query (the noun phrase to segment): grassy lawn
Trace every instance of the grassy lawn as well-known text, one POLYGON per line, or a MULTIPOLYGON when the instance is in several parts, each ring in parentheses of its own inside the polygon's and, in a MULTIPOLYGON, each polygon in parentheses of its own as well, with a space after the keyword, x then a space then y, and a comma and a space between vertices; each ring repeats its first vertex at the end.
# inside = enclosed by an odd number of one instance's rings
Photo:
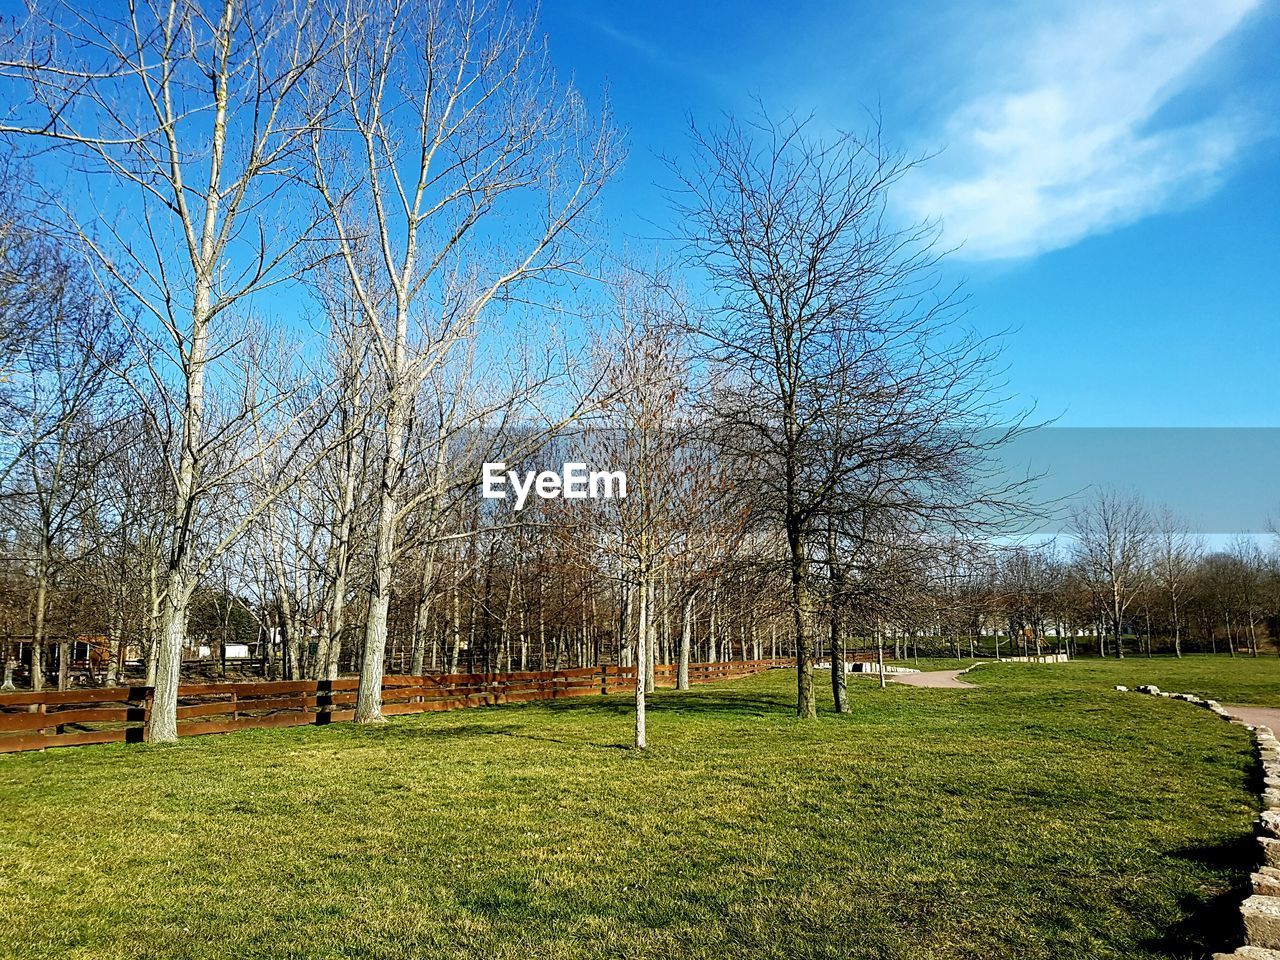
MULTIPOLYGON (((1124 660, 1085 658, 1066 664, 1052 665, 1049 671, 1034 673, 1025 680, 1044 689, 1068 687, 1074 689, 1111 688, 1118 684, 1133 688, 1141 684, 1154 684, 1162 689, 1182 693, 1192 693, 1218 700, 1225 704, 1250 704, 1280 708, 1280 658, 1272 654, 1258 657, 1194 655, 1178 659, 1169 655, 1151 658, 1127 656, 1124 660)), ((990 676, 1000 678, 1028 675, 1016 665, 992 665, 980 668, 968 677, 976 681, 982 672, 991 671, 990 676)))
POLYGON ((193 738, 168 749, 115 745, 0 757, 0 957, 303 958, 757 957, 762 958, 1199 958, 1226 944, 1251 855, 1250 743, 1244 731, 1181 703, 1115 693, 1109 685, 1148 681, 1191 690, 1199 668, 1207 691, 1227 699, 1252 689, 1244 671, 1188 663, 1156 667, 1138 663, 982 667, 968 692, 851 684, 854 714, 803 725, 790 716, 794 675, 786 671, 655 697, 647 754, 623 750, 632 720, 623 697, 403 717, 377 729, 342 725, 193 738))
MULTIPOLYGON (((1053 664, 1048 672, 1038 670, 1028 673, 1018 664, 997 664, 993 658, 977 658, 984 663, 980 670, 965 677, 966 682, 979 683, 983 678, 1013 678, 1018 683, 1049 689, 1110 689, 1119 684, 1133 688, 1142 684, 1153 684, 1171 692, 1192 693, 1216 699, 1225 704, 1247 704, 1280 708, 1280 657, 1269 653, 1257 657, 1190 654, 1181 659, 1166 654, 1151 658, 1129 655, 1122 660, 1089 656, 1063 664, 1053 664)), ((974 661, 967 659, 921 657, 917 663, 909 659, 894 661, 900 665, 928 670, 956 670, 971 666, 974 661)))

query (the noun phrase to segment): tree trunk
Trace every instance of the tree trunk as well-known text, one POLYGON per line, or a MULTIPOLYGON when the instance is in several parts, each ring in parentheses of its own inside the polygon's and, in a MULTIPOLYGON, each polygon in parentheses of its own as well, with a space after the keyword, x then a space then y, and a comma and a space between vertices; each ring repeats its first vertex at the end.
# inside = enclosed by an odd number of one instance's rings
POLYGON ((845 671, 845 649, 841 626, 840 604, 833 600, 830 619, 829 652, 831 667, 831 681, 835 711, 842 714, 849 713, 851 709, 847 698, 847 677, 845 671))
POLYGON ((37 585, 34 603, 33 618, 31 682, 33 691, 41 691, 44 686, 44 668, 43 655, 45 644, 45 626, 47 603, 48 571, 46 547, 42 545, 39 564, 37 585))
POLYGON ((1113 598, 1111 616, 1112 620, 1113 640, 1115 647, 1115 655, 1118 660, 1124 658, 1123 644, 1121 636, 1123 625, 1123 611, 1120 605, 1120 599, 1118 595, 1113 594, 1113 598))
POLYGON ((808 719, 816 718, 816 699, 813 678, 813 663, 807 629, 809 604, 807 560, 805 556, 805 540, 802 530, 793 523, 788 526, 788 544, 790 555, 791 600, 797 669, 797 716, 808 719))
POLYGON ((168 588, 163 602, 160 629, 156 642, 155 677, 148 730, 148 739, 153 743, 168 743, 177 741, 177 708, 183 646, 193 587, 186 581, 184 570, 173 570, 168 579, 168 588))
POLYGON ((710 590, 708 606, 708 662, 719 662, 722 658, 720 651, 718 630, 717 605, 718 590, 714 587, 710 590))
MULTIPOLYGON (((186 394, 182 412, 181 445, 172 506, 173 530, 171 536, 170 556, 155 655, 155 675, 147 738, 153 743, 177 742, 178 691, 190 604, 196 585, 194 564, 190 553, 193 539, 200 466, 199 454, 204 440, 204 384, 209 336, 210 304, 213 291, 213 231, 217 213, 217 192, 207 202, 204 234, 192 308, 190 352, 186 360, 186 394)), ((214 155, 221 158, 224 106, 220 104, 215 127, 214 155)), ((216 184, 217 163, 210 179, 216 184)))
POLYGON ((691 590, 686 597, 683 607, 683 621, 678 653, 677 690, 689 690, 689 672, 690 652, 692 640, 693 619, 697 590, 691 590))
POLYGON ((125 647, 122 608, 118 605, 109 631, 108 646, 108 658, 105 675, 104 682, 107 687, 117 686, 124 674, 125 664, 125 647))
POLYGON ((58 656, 58 688, 61 692, 70 688, 70 670, 74 647, 74 641, 65 637, 59 641, 57 648, 58 656))
POLYGON ((381 500, 376 535, 369 600, 354 718, 357 723, 375 723, 385 721, 381 711, 384 662, 388 632, 388 617, 398 505, 394 492, 400 470, 402 430, 398 427, 390 431, 396 436, 384 460, 381 500))
POLYGON ((429 629, 432 609, 430 592, 434 581, 435 557, 436 546, 432 545, 428 549, 420 581, 420 593, 415 616, 414 628, 417 641, 415 645, 411 673, 415 676, 422 676, 425 671, 426 636, 429 629))
MULTIPOLYGON (((618 641, 617 639, 619 666, 631 666, 632 647, 629 641, 628 632, 628 617, 630 606, 630 592, 625 581, 621 581, 619 587, 618 641)), ((540 634, 542 624, 540 618, 540 634)))
MULTIPOLYGON (((502 655, 505 659, 505 668, 499 661, 499 670, 511 671, 511 632, 510 628, 515 596, 515 587, 517 576, 517 571, 513 564, 509 580, 506 601, 502 616, 499 642, 502 655)), ((585 604, 584 606, 584 635, 585 633, 585 604)))
POLYGON ((649 632, 645 639, 645 682, 646 692, 651 693, 655 692, 656 668, 656 646, 653 635, 655 631, 656 621, 654 614, 654 602, 655 586, 651 575, 647 575, 642 589, 644 593, 644 601, 646 610, 645 629, 649 632))
POLYGON ((640 585, 635 649, 636 677, 634 702, 635 706, 635 727, 634 746, 638 749, 643 749, 647 746, 646 735, 646 698, 645 665, 648 659, 647 642, 649 608, 648 603, 648 591, 643 581, 640 585))
POLYGON ((161 594, 158 585, 158 562, 153 556, 149 563, 148 582, 150 613, 146 626, 146 635, 148 639, 144 644, 145 672, 146 686, 155 687, 160 642, 159 638, 162 616, 161 594))
POLYGON ((1180 628, 1180 621, 1176 593, 1172 600, 1172 614, 1174 633, 1174 648, 1176 657, 1181 659, 1183 655, 1182 650, 1180 628))

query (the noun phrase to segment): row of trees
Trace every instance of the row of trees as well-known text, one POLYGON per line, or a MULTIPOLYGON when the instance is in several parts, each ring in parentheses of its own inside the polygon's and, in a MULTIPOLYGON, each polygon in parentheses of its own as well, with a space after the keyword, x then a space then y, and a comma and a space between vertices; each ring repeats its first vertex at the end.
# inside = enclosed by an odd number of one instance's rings
MULTIPOLYGON (((71 683, 72 638, 93 636, 90 670, 103 683, 119 680, 136 645, 155 693, 148 735, 157 743, 176 738, 178 679, 202 643, 225 669, 227 648, 250 639, 268 676, 359 679, 357 720, 379 721, 384 670, 500 670, 616 661, 638 666, 636 745, 644 745, 644 697, 657 659, 687 666, 691 657, 795 656, 799 715, 816 713, 813 666, 821 649, 839 661, 850 638, 938 634, 996 616, 989 539, 1028 518, 1028 486, 995 470, 991 455, 1026 426, 1001 395, 997 344, 962 325, 963 294, 941 284, 934 227, 894 225, 885 198, 915 162, 887 147, 878 130, 816 138, 805 120, 735 122, 691 133, 689 156, 672 163, 674 234, 663 267, 641 269, 610 251, 592 211, 622 159, 622 139, 607 109, 556 77, 534 20, 513 5, 392 0, 147 0, 120 10, 59 2, 13 26, 0 53, 5 158, 0 215, 0 379, 6 671, 40 686, 56 658, 59 684, 71 683), (572 459, 627 474, 626 499, 513 502, 479 496, 483 463, 554 467, 572 459), (958 613, 976 591, 987 600, 984 614, 958 613)), ((1112 571, 1116 643, 1137 594, 1112 571)), ((832 673, 837 709, 847 710, 842 671, 832 673)))
MULTIPOLYGON (((1065 596, 1073 590, 1088 599, 1111 640, 1111 653, 1123 658, 1125 632, 1143 638, 1147 654, 1151 652, 1153 633, 1167 637, 1172 651, 1181 657, 1186 637, 1195 636, 1201 648, 1216 651, 1220 641, 1233 656, 1239 649, 1258 655, 1260 637, 1274 637, 1276 617, 1280 617, 1280 554, 1269 552, 1255 538, 1237 537, 1227 549, 1209 551, 1203 538, 1186 533, 1186 524, 1167 509, 1153 510, 1138 497, 1104 490, 1074 515, 1071 526, 1073 553, 1068 561, 1055 561, 1051 552, 1024 578, 1047 586, 1049 592, 1065 596)), ((1098 630, 1099 654, 1107 654, 1105 634, 1098 630)))

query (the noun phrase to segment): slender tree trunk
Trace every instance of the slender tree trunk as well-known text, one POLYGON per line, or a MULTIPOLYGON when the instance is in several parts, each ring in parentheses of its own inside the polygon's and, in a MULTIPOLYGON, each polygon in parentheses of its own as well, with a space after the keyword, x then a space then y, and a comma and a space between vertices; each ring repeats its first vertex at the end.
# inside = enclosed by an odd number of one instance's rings
POLYGON ((63 691, 69 689, 70 683, 71 661, 73 657, 74 642, 65 637, 59 641, 57 648, 58 656, 58 690, 63 691))
POLYGON ((670 602, 669 571, 664 567, 662 578, 661 618, 660 629, 661 640, 660 644, 661 662, 665 664, 671 664, 670 602))
POLYGON ((158 584, 158 563, 153 555, 149 563, 148 586, 150 606, 150 613, 146 626, 147 641, 144 652, 146 670, 145 674, 146 686, 155 687, 160 642, 159 640, 162 614, 161 595, 158 584))
POLYGON ((708 606, 708 662, 718 662, 723 659, 720 653, 720 641, 718 629, 717 605, 718 591, 714 586, 710 591, 708 606))
POLYGON ((356 478, 355 459, 355 441, 345 444, 343 465, 342 488, 334 537, 329 603, 322 654, 316 658, 318 679, 337 680, 340 671, 342 639, 345 627, 345 615, 346 585, 350 562, 350 542, 353 523, 356 478))
POLYGON ((345 628, 345 620, 348 562, 348 552, 347 541, 350 535, 350 519, 340 522, 339 538, 343 541, 338 548, 339 555, 334 571, 327 615, 326 632, 323 655, 317 658, 317 666, 321 674, 318 679, 337 680, 340 672, 342 640, 345 628))
MULTIPOLYGON (((461 672, 459 665, 461 649, 461 601, 460 597, 461 589, 461 572, 459 571, 452 582, 452 602, 451 645, 448 668, 451 673, 461 672)), ((541 605, 540 608, 540 636, 542 631, 541 614, 541 605)))
POLYGON ((618 622, 618 657, 620 666, 632 666, 631 659, 632 648, 628 634, 628 616, 630 608, 630 591, 624 579, 618 586, 619 593, 618 622))
POLYGON ((528 650, 529 646, 526 619, 526 613, 523 599, 523 588, 519 612, 519 669, 522 671, 528 671, 528 650))
POLYGON ((648 621, 649 613, 648 592, 642 579, 639 590, 635 661, 637 665, 634 702, 635 706, 635 727, 634 746, 638 749, 643 749, 647 746, 646 733, 646 696, 645 665, 648 660, 648 621))
POLYGON ((384 720, 381 710, 384 662, 388 633, 388 616, 399 504, 396 493, 403 464, 404 418, 403 401, 395 399, 388 414, 388 448, 383 462, 379 513, 376 530, 368 612, 365 630, 355 713, 356 723, 376 723, 384 720))
POLYGON ((1111 615, 1111 621, 1116 659, 1123 659, 1124 655, 1122 639, 1123 619, 1123 612, 1119 595, 1113 591, 1111 615))
POLYGON ((123 676, 125 667, 125 652, 123 610, 123 601, 121 597, 117 602, 109 630, 108 645, 108 659, 104 684, 108 687, 116 686, 123 676))
POLYGON ((436 547, 434 543, 427 551, 420 580, 420 593, 415 616, 415 635, 419 640, 415 647, 414 656, 411 673, 415 676, 421 676, 425 671, 426 636, 429 629, 432 612, 431 599, 431 592, 434 581, 436 547))
POLYGON ((829 651, 831 667, 831 678, 834 706, 837 713, 849 713, 851 709, 847 696, 847 677, 845 671, 845 647, 842 631, 840 603, 833 598, 830 620, 829 651))
POLYGON ((1174 648, 1176 657, 1181 659, 1183 655, 1182 650, 1179 612, 1176 594, 1173 595, 1172 602, 1172 616, 1174 632, 1174 648))
POLYGON ((697 591, 692 589, 687 595, 683 604, 682 627, 678 653, 677 689, 684 690, 689 689, 689 667, 693 625, 694 610, 697 591))
POLYGON ((502 652, 501 656, 505 659, 505 666, 499 665, 499 669, 510 673, 511 667, 511 619, 514 605, 517 571, 513 565, 508 585, 507 594, 500 627, 499 645, 502 652))
POLYGON ((807 559, 805 555, 805 538, 799 526, 793 523, 788 528, 788 545, 790 554, 791 603, 797 668, 797 716, 808 719, 816 718, 816 698, 813 679, 813 662, 808 633, 809 596, 807 559))
POLYGON ((39 691, 43 689, 45 681, 43 655, 45 644, 45 626, 47 603, 48 577, 47 547, 42 543, 37 578, 37 583, 33 609, 32 662, 31 673, 32 691, 39 691))
POLYGON ((645 639, 645 680, 646 692, 653 693, 656 688, 656 655, 654 636, 656 625, 656 618, 654 614, 655 583, 650 573, 646 578, 642 587, 647 613, 645 623, 645 627, 649 632, 645 639))

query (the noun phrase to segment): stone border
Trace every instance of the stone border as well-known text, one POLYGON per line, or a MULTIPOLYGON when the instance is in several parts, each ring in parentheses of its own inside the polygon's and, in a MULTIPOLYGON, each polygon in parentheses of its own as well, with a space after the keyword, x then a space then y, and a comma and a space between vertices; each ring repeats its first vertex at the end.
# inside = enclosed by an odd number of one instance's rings
MULTIPOLYGON (((1214 953, 1214 960, 1280 960, 1280 745, 1271 728, 1249 724, 1233 716, 1216 701, 1189 694, 1168 693, 1153 685, 1138 686, 1136 692, 1190 703, 1209 710, 1226 720, 1251 731, 1263 776, 1262 811, 1255 825, 1260 851, 1260 865, 1251 875, 1250 894, 1240 906, 1247 944, 1230 953, 1214 953)), ((1128 687, 1117 685, 1116 691, 1128 692, 1128 687)))

